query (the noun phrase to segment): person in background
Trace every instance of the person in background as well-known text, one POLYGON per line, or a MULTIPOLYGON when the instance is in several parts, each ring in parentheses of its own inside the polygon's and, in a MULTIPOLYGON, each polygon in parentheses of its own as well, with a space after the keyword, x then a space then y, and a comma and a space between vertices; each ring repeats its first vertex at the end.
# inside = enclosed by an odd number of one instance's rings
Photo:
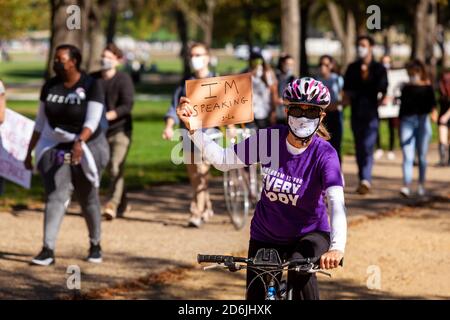
POLYGON ((445 166, 450 165, 450 138, 449 134, 450 122, 450 69, 442 74, 439 84, 440 97, 439 101, 440 106, 440 110, 438 119, 439 137, 439 166, 445 166))
POLYGON ((343 116, 341 103, 342 91, 344 84, 343 77, 336 72, 335 71, 336 62, 334 58, 328 55, 324 55, 319 58, 320 74, 317 78, 317 80, 321 81, 329 90, 331 98, 330 104, 327 109, 327 114, 323 122, 331 136, 330 143, 335 149, 338 155, 340 162, 342 162, 341 148, 343 133, 343 116))
MULTIPOLYGON (((396 128, 398 128, 398 118, 389 118, 385 120, 388 122, 389 132, 389 151, 387 155, 388 160, 395 160, 395 155, 394 151, 396 132, 396 128)), ((381 139, 380 137, 381 133, 378 129, 378 133, 376 145, 376 150, 374 154, 374 159, 377 160, 381 159, 384 154, 384 152, 381 146, 381 139)), ((389 80, 389 76, 392 65, 391 58, 389 55, 384 55, 381 60, 382 65, 384 66, 387 71, 389 80)), ((389 86, 385 101, 388 104, 394 104, 397 97, 394 96, 394 92, 391 92, 390 87, 395 85, 389 82, 389 86)))
MULTIPOLYGON (((186 165, 187 171, 193 192, 190 208, 191 215, 188 222, 188 226, 198 228, 204 223, 208 221, 214 214, 208 188, 208 178, 210 165, 202 161, 201 163, 194 163, 193 157, 196 150, 192 147, 192 153, 190 159, 186 165)), ((172 140, 174 133, 174 126, 180 123, 176 110, 181 97, 186 96, 185 87, 185 81, 192 79, 202 79, 217 76, 209 70, 210 55, 210 51, 207 45, 200 43, 193 43, 189 51, 191 68, 193 73, 189 78, 184 79, 174 92, 171 104, 164 118, 165 122, 165 127, 162 136, 164 140, 172 140)), ((184 136, 183 141, 190 141, 188 137, 184 136)), ((183 123, 181 123, 181 128, 186 129, 183 123)))
POLYGON ((262 55, 259 51, 255 50, 251 52, 249 60, 249 67, 248 72, 252 72, 253 99, 254 121, 254 125, 259 129, 266 128, 276 123, 276 113, 275 109, 280 100, 278 93, 277 79, 272 69, 268 63, 266 63, 262 55))
POLYGON ((122 216, 129 208, 127 201, 124 174, 124 170, 127 156, 131 145, 132 137, 132 118, 131 114, 134 102, 134 86, 133 82, 128 74, 117 70, 123 57, 122 51, 115 44, 111 43, 107 45, 102 54, 101 66, 102 70, 93 74, 95 78, 100 80, 105 96, 106 118, 108 122, 108 128, 106 133, 109 145, 111 158, 108 167, 108 172, 111 180, 107 202, 103 210, 103 215, 107 220, 111 220, 118 216, 122 216))
MULTIPOLYGON (((294 60, 292 56, 288 54, 281 54, 279 58, 277 67, 275 72, 278 83, 278 96, 281 97, 285 88, 287 84, 295 80, 294 60)), ((286 115, 284 111, 285 107, 281 98, 277 106, 276 111, 277 124, 282 124, 286 123, 286 115)))
POLYGON ((4 85, 2 81, 0 79, 0 125, 4 122, 5 118, 6 104, 6 90, 4 85))
MULTIPOLYGON (((5 118, 6 106, 6 90, 4 86, 2 81, 0 79, 0 125, 4 122, 5 118)), ((4 180, 1 176, 0 178, 0 194, 1 196, 4 192, 4 180)), ((0 138, 0 144, 1 142, 1 136, 0 138)))
POLYGON ((419 160, 419 182, 417 194, 420 196, 425 196, 425 190, 426 170, 427 164, 426 157, 428 152, 428 148, 432 133, 429 114, 431 113, 434 120, 437 120, 437 116, 436 101, 433 88, 431 85, 423 63, 419 60, 414 60, 407 64, 408 75, 410 76, 410 82, 404 86, 401 92, 400 119, 400 139, 403 155, 403 186, 400 191, 402 196, 407 197, 411 196, 411 187, 413 171, 413 164, 416 153, 416 146, 419 160))
POLYGON ((373 154, 378 134, 379 121, 378 114, 378 105, 385 104, 383 101, 387 90, 388 82, 386 69, 379 63, 374 60, 373 51, 374 41, 372 37, 366 35, 358 37, 357 44, 358 60, 350 64, 346 71, 344 79, 344 90, 346 98, 350 100, 351 108, 351 124, 355 142, 356 157, 358 168, 359 185, 355 192, 362 194, 367 194, 371 188, 373 160, 373 154))
POLYGON ((72 191, 74 191, 87 223, 89 234, 90 248, 87 260, 92 263, 102 263, 101 238, 101 207, 99 195, 99 189, 101 173, 109 161, 109 150, 107 140, 100 126, 100 122, 104 106, 104 95, 101 84, 89 75, 81 71, 82 56, 80 50, 72 45, 62 45, 56 48, 53 63, 53 69, 56 75, 45 83, 41 91, 39 108, 35 123, 35 127, 24 163, 27 169, 32 170, 32 152, 36 147, 35 158, 35 163, 41 175, 46 195, 46 202, 44 214, 44 238, 42 251, 32 260, 32 264, 46 266, 56 263, 54 253, 58 233, 66 210, 70 202, 72 191))

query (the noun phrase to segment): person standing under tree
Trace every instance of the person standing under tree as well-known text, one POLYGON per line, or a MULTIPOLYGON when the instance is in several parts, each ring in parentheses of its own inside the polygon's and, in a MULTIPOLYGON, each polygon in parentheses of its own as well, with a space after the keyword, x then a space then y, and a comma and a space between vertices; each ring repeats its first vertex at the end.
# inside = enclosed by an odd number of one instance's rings
POLYGON ((115 44, 111 43, 106 46, 103 52, 101 60, 102 70, 93 74, 94 77, 100 80, 104 90, 105 96, 106 118, 108 122, 108 128, 106 133, 110 149, 111 158, 108 167, 108 172, 111 180, 107 202, 103 210, 103 215, 108 221, 122 215, 130 209, 127 202, 124 174, 124 169, 127 156, 130 148, 132 137, 132 118, 131 113, 134 102, 134 87, 133 82, 128 74, 117 70, 123 56, 122 52, 115 44))

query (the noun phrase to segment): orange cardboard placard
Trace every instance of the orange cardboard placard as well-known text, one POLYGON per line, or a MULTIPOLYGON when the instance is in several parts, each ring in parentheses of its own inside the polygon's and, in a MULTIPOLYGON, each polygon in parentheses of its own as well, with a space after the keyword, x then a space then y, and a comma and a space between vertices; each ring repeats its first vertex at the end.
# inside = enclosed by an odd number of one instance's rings
POLYGON ((245 73, 245 74, 217 77, 186 81, 186 95, 191 101, 194 112, 190 119, 190 124, 191 130, 220 126, 252 122, 254 119, 252 104, 252 84, 251 73, 245 73))

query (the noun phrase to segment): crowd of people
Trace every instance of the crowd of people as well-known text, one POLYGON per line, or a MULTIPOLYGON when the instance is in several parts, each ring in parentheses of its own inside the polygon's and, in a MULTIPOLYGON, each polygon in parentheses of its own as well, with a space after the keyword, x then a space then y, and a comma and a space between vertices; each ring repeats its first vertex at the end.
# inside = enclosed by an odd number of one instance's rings
MULTIPOLYGON (((55 263, 56 240, 63 217, 74 192, 87 222, 90 245, 88 260, 94 263, 102 263, 101 238, 101 218, 112 220, 125 214, 130 210, 127 200, 125 178, 126 159, 132 143, 132 110, 134 102, 134 86, 131 77, 119 69, 124 54, 115 44, 108 44, 101 55, 102 67, 98 72, 88 74, 81 70, 82 56, 79 49, 71 45, 61 45, 56 50, 53 62, 54 77, 45 82, 41 91, 39 108, 25 163, 27 169, 37 168, 42 178, 46 196, 44 219, 44 235, 42 251, 33 259, 33 264, 48 265, 55 263), (104 171, 110 176, 110 185, 105 203, 101 203, 99 195, 100 182, 104 171)), ((431 137, 431 121, 438 124, 440 166, 449 166, 450 85, 450 72, 444 72, 439 82, 439 99, 435 98, 434 87, 423 62, 415 59, 405 65, 409 80, 404 83, 393 83, 389 74, 393 71, 391 58, 386 54, 378 63, 373 54, 374 40, 369 36, 360 36, 357 41, 357 60, 349 65, 342 76, 335 58, 328 55, 320 56, 318 72, 314 77, 297 79, 294 68, 295 62, 292 56, 282 53, 275 68, 257 49, 251 51, 246 71, 252 75, 254 121, 245 126, 256 129, 265 129, 280 125, 293 125, 307 113, 298 109, 286 109, 286 89, 293 84, 326 87, 329 95, 325 112, 316 113, 320 123, 314 131, 322 132, 336 152, 337 162, 343 164, 342 145, 344 129, 343 108, 349 104, 351 111, 351 126, 353 133, 359 181, 356 191, 362 195, 371 192, 373 164, 381 155, 379 106, 399 105, 398 116, 387 119, 389 127, 389 159, 395 159, 394 149, 397 135, 403 155, 403 187, 399 191, 403 197, 413 196, 411 188, 414 164, 417 160, 419 171, 418 196, 426 195, 426 174, 428 149, 431 137)), ((173 139, 176 124, 186 129, 185 121, 180 121, 180 102, 185 96, 185 80, 219 76, 210 69, 211 51, 204 43, 194 43, 189 51, 192 73, 190 77, 183 80, 176 89, 164 120, 165 126, 162 137, 167 140, 173 139)), ((186 161, 186 168, 193 192, 190 207, 189 226, 199 228, 214 215, 208 187, 209 164, 205 162, 186 161)), ((5 105, 5 87, 0 81, 0 123, 4 121, 5 105)), ((182 140, 190 143, 192 152, 184 156, 191 159, 199 146, 188 138, 182 140)), ((344 181, 335 184, 344 186, 344 181)))

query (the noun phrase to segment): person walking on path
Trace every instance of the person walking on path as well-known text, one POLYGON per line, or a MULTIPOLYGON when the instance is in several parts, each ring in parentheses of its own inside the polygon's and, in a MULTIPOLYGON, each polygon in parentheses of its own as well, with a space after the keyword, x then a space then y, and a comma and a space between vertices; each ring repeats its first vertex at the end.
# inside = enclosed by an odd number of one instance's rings
POLYGON ((370 192, 372 179, 373 155, 377 137, 379 124, 378 110, 378 106, 382 104, 387 90, 388 83, 386 70, 381 63, 376 62, 373 56, 374 39, 369 36, 360 36, 357 41, 358 60, 349 65, 346 71, 344 79, 344 91, 347 98, 350 99, 351 109, 351 124, 355 143, 356 159, 358 167, 359 186, 356 191, 360 194, 366 194, 370 192))
POLYGON ((328 55, 324 55, 319 58, 320 74, 317 80, 321 81, 329 90, 331 99, 330 104, 327 109, 327 115, 324 119, 324 123, 331 136, 329 143, 334 147, 338 154, 339 160, 342 161, 341 149, 343 133, 343 118, 341 100, 344 81, 343 77, 336 72, 335 71, 335 66, 336 62, 334 58, 328 55))
MULTIPOLYGON (((198 151, 195 147, 191 146, 191 153, 185 156, 185 164, 193 192, 190 208, 191 215, 188 221, 188 226, 199 228, 203 223, 208 221, 214 214, 208 188, 208 178, 210 165, 204 162, 196 163, 194 155, 198 151)), ((171 140, 174 135, 174 126, 180 123, 179 117, 176 112, 176 108, 181 97, 186 95, 185 88, 185 80, 207 78, 217 76, 209 70, 210 54, 209 48, 204 43, 193 43, 189 50, 191 66, 193 73, 188 79, 184 79, 174 92, 171 104, 164 118, 165 122, 165 127, 162 136, 164 140, 171 140)), ((182 140, 190 142, 188 137, 184 136, 182 140)), ((184 123, 181 123, 181 129, 185 129, 184 123)))
MULTIPOLYGON (((295 62, 292 56, 288 54, 282 54, 279 58, 277 67, 275 71, 277 80, 278 97, 282 97, 283 92, 286 85, 296 79, 295 75, 294 64, 295 62)), ((278 124, 282 124, 286 122, 286 115, 284 111, 285 107, 284 108, 283 102, 281 98, 279 98, 279 103, 276 108, 276 116, 278 124)))
POLYGON ((107 140, 100 126, 100 122, 104 106, 104 96, 101 85, 91 76, 81 71, 82 56, 79 49, 71 45, 60 45, 55 52, 53 68, 57 76, 45 82, 41 92, 39 109, 36 119, 35 128, 29 146, 24 166, 31 171, 32 167, 32 151, 36 148, 35 163, 42 177, 46 196, 46 201, 44 215, 44 235, 42 251, 32 260, 33 264, 47 266, 55 263, 55 257, 54 252, 58 233, 65 213, 70 202, 72 190, 75 192, 88 226, 90 246, 89 254, 87 260, 92 263, 102 263, 101 238, 101 208, 99 196, 99 189, 101 173, 109 160, 109 150, 107 140))
POLYGON ((108 220, 113 220, 117 215, 121 216, 130 209, 127 200, 124 174, 126 159, 131 145, 132 133, 132 118, 131 114, 134 102, 134 85, 132 80, 128 74, 117 70, 123 55, 122 51, 114 44, 110 43, 105 48, 102 55, 102 70, 93 74, 95 78, 100 80, 105 94, 106 118, 108 122, 108 128, 106 133, 109 145, 111 155, 107 170, 111 180, 106 204, 103 210, 103 216, 108 220))
POLYGON ((444 166, 450 165, 450 137, 449 133, 450 123, 450 69, 442 74, 441 78, 439 82, 440 100, 439 98, 440 110, 438 119, 439 141, 439 158, 440 156, 439 165, 444 166))
POLYGON ((425 195, 425 189, 428 148, 432 133, 430 118, 430 112, 434 121, 437 121, 437 116, 436 101, 433 87, 431 85, 423 63, 418 60, 414 60, 407 64, 407 70, 410 77, 410 82, 404 86, 401 92, 400 119, 400 140, 403 156, 403 186, 400 191, 402 196, 407 197, 411 196, 411 186, 412 180, 414 159, 417 151, 419 163, 419 183, 417 193, 420 197, 425 195))
MULTIPOLYGON (((392 66, 391 57, 388 55, 384 55, 381 60, 381 62, 385 68, 387 72, 388 80, 389 84, 386 96, 384 102, 390 105, 394 105, 399 96, 399 92, 403 83, 394 83, 392 75, 392 66)), ((391 161, 395 160, 395 155, 394 150, 396 138, 397 136, 396 129, 398 129, 399 121, 398 117, 392 118, 385 119, 379 120, 381 122, 385 120, 387 122, 389 130, 389 147, 387 155, 387 159, 391 161)), ((374 159, 379 160, 383 157, 384 153, 381 144, 381 131, 379 127, 376 145, 376 150, 374 154, 374 159)))

